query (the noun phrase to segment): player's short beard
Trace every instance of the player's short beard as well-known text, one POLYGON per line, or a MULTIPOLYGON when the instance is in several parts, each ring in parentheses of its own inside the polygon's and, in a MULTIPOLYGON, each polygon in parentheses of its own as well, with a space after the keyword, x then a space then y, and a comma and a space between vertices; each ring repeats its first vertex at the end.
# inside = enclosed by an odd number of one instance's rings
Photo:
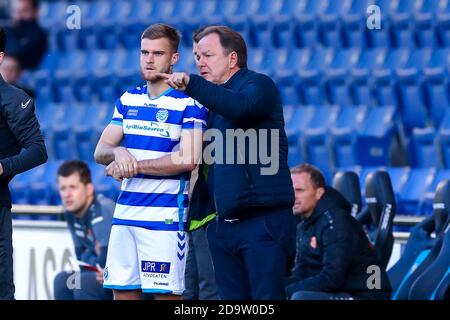
MULTIPOLYGON (((162 81, 162 78, 154 76, 154 74, 147 78, 145 78, 144 73, 142 68, 141 67, 140 74, 141 72, 141 77, 145 80, 151 83, 156 83, 162 81)), ((157 72, 164 73, 172 73, 172 67, 170 64, 168 67, 157 72)), ((156 71, 155 72, 156 74, 156 71)))

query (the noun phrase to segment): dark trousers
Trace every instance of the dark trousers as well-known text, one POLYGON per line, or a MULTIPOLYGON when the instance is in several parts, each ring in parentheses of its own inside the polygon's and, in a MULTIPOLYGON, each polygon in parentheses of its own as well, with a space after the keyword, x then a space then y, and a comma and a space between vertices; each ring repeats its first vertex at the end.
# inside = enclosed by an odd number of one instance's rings
POLYGON ((81 271, 79 274, 79 281, 75 281, 73 277, 70 280, 69 277, 73 276, 75 272, 67 272, 63 271, 56 275, 54 281, 54 296, 55 300, 113 300, 113 294, 111 289, 104 289, 102 285, 97 281, 95 272, 89 271, 81 271))
POLYGON ((11 209, 8 207, 0 207, 0 300, 14 300, 15 288, 13 280, 13 258, 12 235, 12 224, 11 209))
POLYGON ((219 299, 211 256, 204 228, 201 228, 191 233, 189 247, 189 251, 186 263, 185 280, 186 289, 183 294, 183 298, 186 300, 217 300, 219 299))
POLYGON ((207 235, 213 261, 216 279, 220 297, 225 300, 286 300, 284 281, 289 257, 295 249, 295 234, 292 209, 283 209, 268 209, 256 211, 254 215, 247 213, 248 218, 234 222, 228 222, 219 218, 208 225, 207 230, 207 235))

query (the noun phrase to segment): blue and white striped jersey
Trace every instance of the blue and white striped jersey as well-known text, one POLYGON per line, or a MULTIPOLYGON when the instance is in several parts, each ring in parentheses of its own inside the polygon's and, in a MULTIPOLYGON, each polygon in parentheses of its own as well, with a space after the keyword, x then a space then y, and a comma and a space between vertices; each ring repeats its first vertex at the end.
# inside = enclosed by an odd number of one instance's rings
MULTIPOLYGON (((124 139, 124 145, 137 160, 155 159, 169 154, 178 147, 182 130, 196 128, 206 129, 207 109, 193 99, 187 96, 182 92, 171 88, 152 100, 147 93, 147 85, 126 91, 116 102, 112 123, 123 127, 124 139)), ((191 172, 173 176, 150 176, 141 174, 129 179, 124 179, 122 183, 114 214, 113 224, 139 226, 154 230, 184 230, 184 225, 188 203, 189 183, 191 172)))

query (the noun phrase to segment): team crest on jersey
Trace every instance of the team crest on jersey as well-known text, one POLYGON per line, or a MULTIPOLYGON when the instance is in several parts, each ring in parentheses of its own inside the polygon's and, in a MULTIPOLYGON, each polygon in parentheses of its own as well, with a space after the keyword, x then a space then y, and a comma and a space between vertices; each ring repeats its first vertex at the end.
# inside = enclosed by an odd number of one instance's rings
POLYGON ((168 118, 169 113, 168 110, 162 109, 160 110, 156 113, 156 118, 158 122, 166 122, 166 121, 168 118))

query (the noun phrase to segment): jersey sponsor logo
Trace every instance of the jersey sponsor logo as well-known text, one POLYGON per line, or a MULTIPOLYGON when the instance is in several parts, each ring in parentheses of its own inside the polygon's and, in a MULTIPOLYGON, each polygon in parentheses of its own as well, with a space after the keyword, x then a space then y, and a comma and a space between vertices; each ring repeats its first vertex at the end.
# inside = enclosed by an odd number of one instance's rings
POLYGON ((134 125, 126 124, 126 129, 131 130, 131 129, 135 130, 139 130, 148 131, 157 132, 161 137, 168 138, 170 137, 170 133, 165 129, 160 127, 159 124, 160 123, 152 122, 151 121, 150 126, 144 125, 132 124, 134 125))
POLYGON ((136 117, 138 114, 138 109, 129 109, 127 112, 127 116, 130 117, 136 117))
POLYGON ((144 272, 152 273, 169 274, 170 272, 170 264, 169 262, 165 262, 147 261, 142 260, 141 263, 141 271, 144 272))
POLYGON ((166 122, 166 121, 168 118, 169 114, 168 110, 164 109, 160 109, 156 114, 156 118, 158 122, 166 122))
POLYGON ((21 103, 21 108, 24 109, 28 106, 31 101, 31 97, 28 101, 24 102, 21 103))
POLYGON ((317 247, 317 238, 314 236, 312 236, 310 240, 310 246, 314 249, 318 248, 317 247))

